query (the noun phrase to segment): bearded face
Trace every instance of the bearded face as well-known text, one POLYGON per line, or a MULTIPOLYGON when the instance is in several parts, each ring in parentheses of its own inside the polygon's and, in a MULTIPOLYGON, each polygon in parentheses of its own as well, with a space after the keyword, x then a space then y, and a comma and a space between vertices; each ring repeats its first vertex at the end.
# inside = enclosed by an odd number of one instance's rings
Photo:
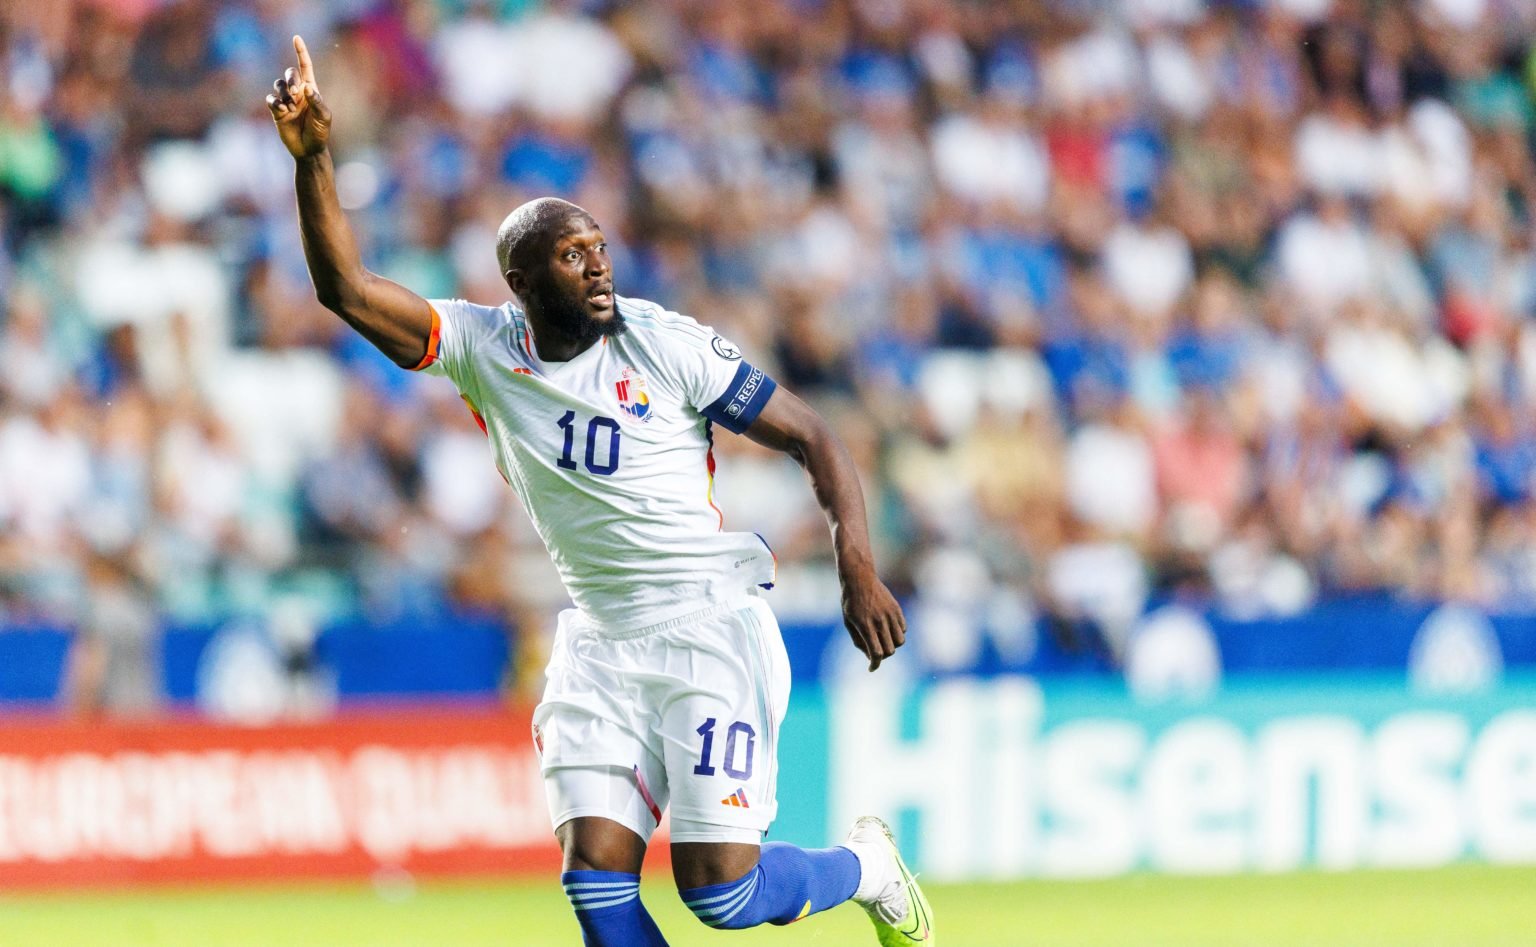
POLYGON ((563 279, 558 271, 551 268, 539 268, 530 273, 524 302, 527 307, 537 310, 562 335, 584 347, 605 336, 618 336, 628 328, 622 316, 612 299, 611 281, 597 293, 583 281, 563 279), (594 294, 608 304, 599 308, 593 301, 594 294))

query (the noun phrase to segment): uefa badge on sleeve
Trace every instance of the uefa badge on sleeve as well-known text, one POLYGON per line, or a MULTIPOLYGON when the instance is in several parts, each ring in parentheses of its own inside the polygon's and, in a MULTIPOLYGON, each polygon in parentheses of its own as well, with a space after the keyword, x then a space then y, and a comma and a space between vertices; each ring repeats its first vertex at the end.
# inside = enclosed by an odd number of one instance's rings
POLYGON ((740 349, 732 343, 717 334, 712 341, 712 348, 720 358, 730 361, 740 360, 742 356, 740 349))
POLYGON ((621 408, 629 417, 639 421, 648 421, 652 414, 652 405, 643 379, 636 369, 629 367, 624 369, 619 380, 615 384, 616 397, 621 408))

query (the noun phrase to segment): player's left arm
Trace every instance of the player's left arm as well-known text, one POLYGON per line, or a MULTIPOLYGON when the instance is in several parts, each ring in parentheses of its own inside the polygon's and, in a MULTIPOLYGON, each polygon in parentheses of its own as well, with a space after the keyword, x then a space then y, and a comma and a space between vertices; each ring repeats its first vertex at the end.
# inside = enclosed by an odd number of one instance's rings
POLYGON ((744 434, 759 444, 789 454, 808 472, 816 498, 827 517, 831 530, 841 587, 844 622, 854 642, 869 659, 871 672, 905 642, 906 621, 898 602, 877 575, 868 534, 864 498, 855 466, 845 446, 815 409, 790 392, 778 387, 744 434))

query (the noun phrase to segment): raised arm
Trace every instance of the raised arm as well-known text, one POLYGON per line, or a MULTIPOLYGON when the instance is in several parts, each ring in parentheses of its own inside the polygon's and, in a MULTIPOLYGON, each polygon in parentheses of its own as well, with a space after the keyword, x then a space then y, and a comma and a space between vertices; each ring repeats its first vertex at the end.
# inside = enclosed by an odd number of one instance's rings
POLYGON ((841 587, 844 622, 856 646, 869 658, 871 672, 904 643, 906 626, 900 606, 876 573, 869 541, 864 500, 856 469, 845 447, 820 415, 800 398, 779 387, 745 434, 761 445, 790 454, 808 473, 816 497, 827 517, 831 530, 841 587))
POLYGON ((421 297, 396 283, 365 270, 353 234, 337 199, 333 164, 327 145, 333 117, 318 92, 312 60, 301 36, 292 38, 298 65, 287 69, 266 99, 281 140, 296 161, 295 186, 303 247, 317 298, 401 367, 415 368, 426 360, 433 324, 432 307, 421 297))

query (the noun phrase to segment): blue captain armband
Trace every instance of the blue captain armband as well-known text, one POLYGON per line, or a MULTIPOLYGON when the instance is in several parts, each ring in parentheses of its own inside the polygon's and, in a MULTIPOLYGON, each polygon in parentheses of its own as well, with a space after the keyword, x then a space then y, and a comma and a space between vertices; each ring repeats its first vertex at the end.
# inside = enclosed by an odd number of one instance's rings
POLYGON ((738 367, 734 377, 722 395, 712 403, 700 411, 703 416, 737 434, 743 433, 756 420, 777 387, 776 382, 760 369, 743 360, 738 367))

